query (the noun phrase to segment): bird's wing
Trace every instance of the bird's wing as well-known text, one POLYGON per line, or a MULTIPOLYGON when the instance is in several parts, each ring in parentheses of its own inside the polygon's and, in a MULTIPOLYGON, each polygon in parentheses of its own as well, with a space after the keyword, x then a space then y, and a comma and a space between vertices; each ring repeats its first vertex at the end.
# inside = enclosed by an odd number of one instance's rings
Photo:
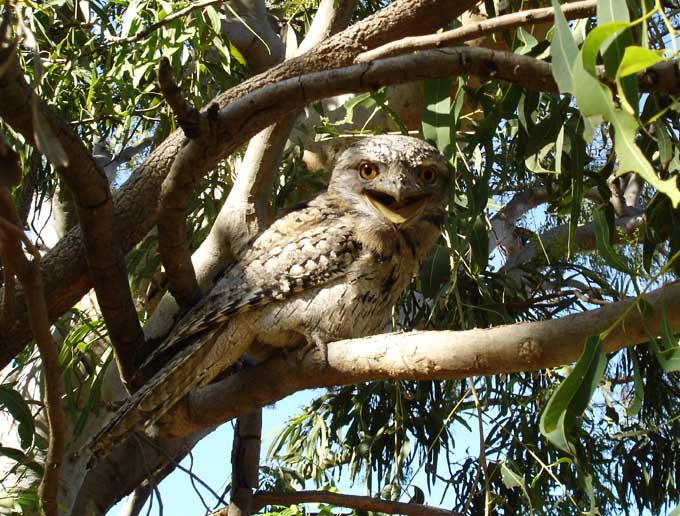
POLYGON ((356 240, 353 225, 344 219, 338 208, 332 205, 322 207, 312 206, 293 212, 278 220, 257 238, 236 263, 226 270, 216 281, 212 290, 180 320, 169 336, 149 357, 142 365, 143 369, 162 355, 175 355, 191 337, 216 328, 237 313, 269 303, 286 299, 299 292, 316 287, 343 275, 347 267, 358 255, 362 245, 356 240))
POLYGON ((354 228, 341 217, 327 225, 311 224, 303 231, 286 231, 286 218, 306 215, 295 212, 280 220, 257 239, 239 262, 229 269, 211 292, 182 319, 163 347, 165 350, 178 347, 178 343, 189 342, 142 387, 131 396, 89 444, 95 457, 104 455, 118 442, 123 440, 132 431, 155 422, 200 382, 205 384, 240 357, 257 333, 255 327, 233 339, 220 339, 220 349, 215 349, 213 337, 233 315, 269 303, 285 300, 302 291, 320 286, 343 276, 361 251, 361 245, 355 238, 354 228))

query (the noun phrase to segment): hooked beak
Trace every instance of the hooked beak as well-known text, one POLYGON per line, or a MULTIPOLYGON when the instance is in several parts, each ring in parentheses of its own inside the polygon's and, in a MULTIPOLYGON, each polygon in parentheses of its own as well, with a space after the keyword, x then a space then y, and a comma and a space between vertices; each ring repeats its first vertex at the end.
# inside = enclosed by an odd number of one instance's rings
POLYGON ((364 195, 369 202, 386 218, 391 222, 395 224, 401 224, 412 218, 418 213, 429 197, 428 194, 413 195, 401 200, 397 200, 391 195, 386 193, 373 190, 365 190, 364 195))

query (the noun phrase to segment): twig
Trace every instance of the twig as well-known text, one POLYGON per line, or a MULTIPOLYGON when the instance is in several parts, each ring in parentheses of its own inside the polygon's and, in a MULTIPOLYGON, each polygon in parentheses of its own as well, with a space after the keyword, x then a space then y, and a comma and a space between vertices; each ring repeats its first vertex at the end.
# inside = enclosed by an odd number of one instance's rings
POLYGON ((60 468, 64 457, 65 435, 65 426, 63 408, 61 404, 64 391, 61 376, 57 347, 52 337, 40 272, 40 253, 26 236, 20 226, 20 219, 12 202, 8 189, 3 185, 0 189, 0 250, 6 269, 15 272, 24 290, 31 329, 39 350, 42 361, 46 408, 49 432, 48 448, 43 477, 38 491, 41 508, 47 516, 57 516, 57 494, 60 468), (24 254, 22 244, 34 259, 29 261, 24 254))
MULTIPOLYGON (((421 504, 388 501, 365 496, 350 495, 325 491, 296 491, 283 493, 259 492, 254 495, 254 511, 269 505, 290 505, 302 503, 320 503, 366 511, 379 512, 390 514, 401 514, 409 516, 454 516, 458 515, 452 511, 421 504)), ((227 516, 224 509, 213 514, 212 516, 227 516)))
MULTIPOLYGON (((388 43, 377 48, 358 55, 354 62, 359 63, 418 50, 423 50, 460 43, 486 35, 538 22, 552 22, 554 18, 554 11, 552 7, 527 10, 496 17, 482 22, 469 24, 459 28, 440 33, 417 37, 409 37, 388 43)), ((593 0, 585 0, 561 5, 561 10, 567 19, 576 19, 590 16, 595 14, 597 1, 593 0)))
POLYGON ((212 5, 221 3, 225 0, 201 0, 177 11, 171 13, 162 20, 151 25, 133 36, 124 37, 108 36, 106 39, 109 46, 117 44, 125 44, 135 42, 147 36, 156 30, 172 22, 189 14, 195 10, 212 5))
POLYGON ((489 476, 487 466, 485 444, 483 420, 483 412, 481 404, 478 397, 476 389, 474 385, 474 378, 470 377, 468 380, 470 388, 474 401, 475 406, 477 411, 478 419, 479 444, 480 448, 479 453, 479 465, 478 472, 483 471, 484 473, 485 508, 485 515, 489 516, 491 507, 491 495, 489 481, 489 476))

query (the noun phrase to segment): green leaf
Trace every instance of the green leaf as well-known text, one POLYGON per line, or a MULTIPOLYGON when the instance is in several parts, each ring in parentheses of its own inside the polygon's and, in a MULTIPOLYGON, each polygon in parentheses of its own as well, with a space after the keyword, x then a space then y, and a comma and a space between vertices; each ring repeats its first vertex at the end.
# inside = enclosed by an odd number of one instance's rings
POLYGON ((551 44, 552 68, 552 72, 561 93, 573 91, 573 82, 572 66, 578 55, 578 48, 565 17, 561 10, 559 2, 552 0, 552 4, 555 12, 554 30, 555 32, 551 44))
POLYGON ((504 485, 509 489, 512 489, 516 487, 520 488, 531 506, 531 500, 523 477, 508 466, 507 462, 503 461, 501 463, 501 474, 504 485))
POLYGON ((665 307, 662 307, 661 318, 661 330, 660 334, 661 338, 659 340, 652 338, 650 340, 650 346, 654 352, 658 362, 666 372, 672 372, 680 370, 680 346, 678 346, 678 340, 675 336, 671 328, 666 315, 665 307))
POLYGON ((21 450, 15 448, 0 446, 0 456, 5 456, 25 466, 35 472, 37 475, 42 476, 44 469, 41 464, 32 459, 21 450))
POLYGON ((658 190, 669 196, 674 206, 678 206, 680 202, 680 192, 676 185, 675 178, 663 180, 658 177, 655 171, 636 143, 636 133, 639 126, 636 118, 631 114, 616 107, 610 90, 600 83, 584 69, 583 62, 580 58, 574 64, 574 95, 584 117, 601 116, 611 124, 615 131, 615 148, 619 161, 619 168, 616 174, 623 174, 629 172, 636 172, 651 185, 658 190))
POLYGON ((21 446, 25 449, 32 445, 35 433, 35 428, 33 416, 28 405, 20 394, 9 384, 0 385, 0 408, 4 407, 17 422, 21 446))
POLYGON ((219 34, 221 33, 221 21, 219 15, 216 10, 213 6, 206 6, 204 11, 207 16, 214 31, 219 34))
POLYGON ((540 431, 552 444, 563 451, 572 455, 576 455, 576 449, 572 441, 579 418, 585 410, 593 393, 601 378, 607 362, 606 355, 603 351, 600 336, 591 336, 586 339, 583 353, 570 373, 555 391, 548 402, 540 420, 540 431))
POLYGON ((623 21, 627 22, 630 21, 630 17, 627 5, 626 4, 626 0, 597 0, 597 22, 599 26, 612 21, 623 21))
POLYGON ((134 24, 135 27, 139 24, 139 19, 137 15, 138 11, 139 1, 132 0, 128 5, 126 10, 123 16, 121 28, 121 37, 126 37, 129 35, 134 24))
POLYGON ((665 60, 659 52, 637 46, 630 46, 625 49, 624 54, 616 74, 617 78, 625 77, 636 73, 665 60))
POLYGON ((484 214, 480 214, 475 219, 470 237, 471 259, 471 271, 476 275, 484 271, 487 267, 489 254, 488 250, 489 240, 489 235, 484 214))
POLYGON ((603 44, 608 40, 613 37, 621 31, 629 27, 630 23, 620 22, 610 22, 597 27, 590 32, 585 40, 581 51, 581 55, 584 69, 592 76, 596 78, 596 71, 597 57, 603 44))
POLYGON ((453 78, 445 78, 425 81, 424 86, 424 91, 425 107, 422 118, 422 133, 424 138, 434 144, 447 158, 451 158, 452 154, 451 150, 452 136, 451 93, 453 86, 453 78))
POLYGON ((627 408, 626 413, 628 417, 633 417, 638 414, 642 407, 642 403, 644 400, 644 385, 638 359, 636 354, 632 348, 628 348, 627 351, 632 361, 634 372, 634 394, 633 399, 627 408))
MULTIPOLYGON (((593 212, 597 250, 599 254, 605 261, 608 265, 618 270, 627 274, 634 275, 635 271, 631 270, 621 256, 616 252, 611 243, 610 225, 605 212, 605 208, 599 208, 593 212)), ((611 228, 615 230, 615 227, 612 223, 611 228)))
POLYGON ((676 506, 673 510, 668 513, 667 516, 680 516, 680 506, 676 506))

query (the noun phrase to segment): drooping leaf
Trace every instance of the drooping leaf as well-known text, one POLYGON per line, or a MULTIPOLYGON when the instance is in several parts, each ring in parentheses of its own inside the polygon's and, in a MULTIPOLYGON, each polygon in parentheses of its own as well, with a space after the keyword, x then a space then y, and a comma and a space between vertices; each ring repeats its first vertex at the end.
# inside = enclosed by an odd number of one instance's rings
POLYGON ((18 433, 20 438, 21 446, 25 449, 29 448, 33 442, 35 431, 34 419, 29 407, 19 392, 18 392, 9 384, 0 385, 0 407, 8 411, 13 418, 17 421, 18 427, 18 433))
POLYGON ((606 365, 606 356, 602 349, 602 343, 600 337, 592 336, 586 339, 583 352, 571 372, 562 382, 550 398, 541 416, 540 423, 540 431, 554 446, 571 455, 575 455, 574 434, 578 424, 578 419, 586 409, 590 399, 602 376, 606 365))
POLYGON ((488 262, 489 252, 488 254, 489 237, 485 215, 480 213, 474 221, 472 231, 470 235, 471 261, 471 267, 473 274, 478 274, 486 269, 488 262))
POLYGON ((432 143, 450 160, 452 153, 451 147, 452 141, 452 129, 453 119, 451 113, 451 93, 453 86, 453 78, 443 78, 441 79, 429 80, 425 81, 424 85, 425 107, 422 118, 422 133, 424 138, 432 143))
POLYGON ((604 208, 599 208, 593 212, 597 251, 609 266, 613 267, 618 270, 627 274, 634 275, 634 271, 630 269, 624 260, 616 251, 611 243, 612 237, 611 231, 615 231, 615 226, 613 223, 613 217, 607 217, 606 210, 611 209, 611 204, 604 208))
POLYGON ((577 58, 579 51, 566 19, 557 0, 551 0, 555 15, 554 28, 555 32, 551 44, 552 66, 552 72, 561 93, 572 92, 574 82, 572 68, 574 62, 577 58))
POLYGON ((639 126, 634 115, 617 107, 614 102, 611 92, 584 69, 583 61, 579 59, 575 61, 573 70, 576 80, 574 84, 574 93, 583 117, 599 116, 603 118, 611 124, 615 131, 615 149, 619 162, 618 174, 629 172, 637 172, 644 179, 655 188, 669 196, 674 206, 678 206, 680 202, 680 194, 674 178, 662 180, 658 176, 653 168, 636 143, 636 133, 639 126))
POLYGON ((524 478, 510 467, 507 462, 503 461, 501 463, 501 474, 504 485, 510 489, 517 487, 519 487, 526 498, 531 507, 531 501, 524 478))

